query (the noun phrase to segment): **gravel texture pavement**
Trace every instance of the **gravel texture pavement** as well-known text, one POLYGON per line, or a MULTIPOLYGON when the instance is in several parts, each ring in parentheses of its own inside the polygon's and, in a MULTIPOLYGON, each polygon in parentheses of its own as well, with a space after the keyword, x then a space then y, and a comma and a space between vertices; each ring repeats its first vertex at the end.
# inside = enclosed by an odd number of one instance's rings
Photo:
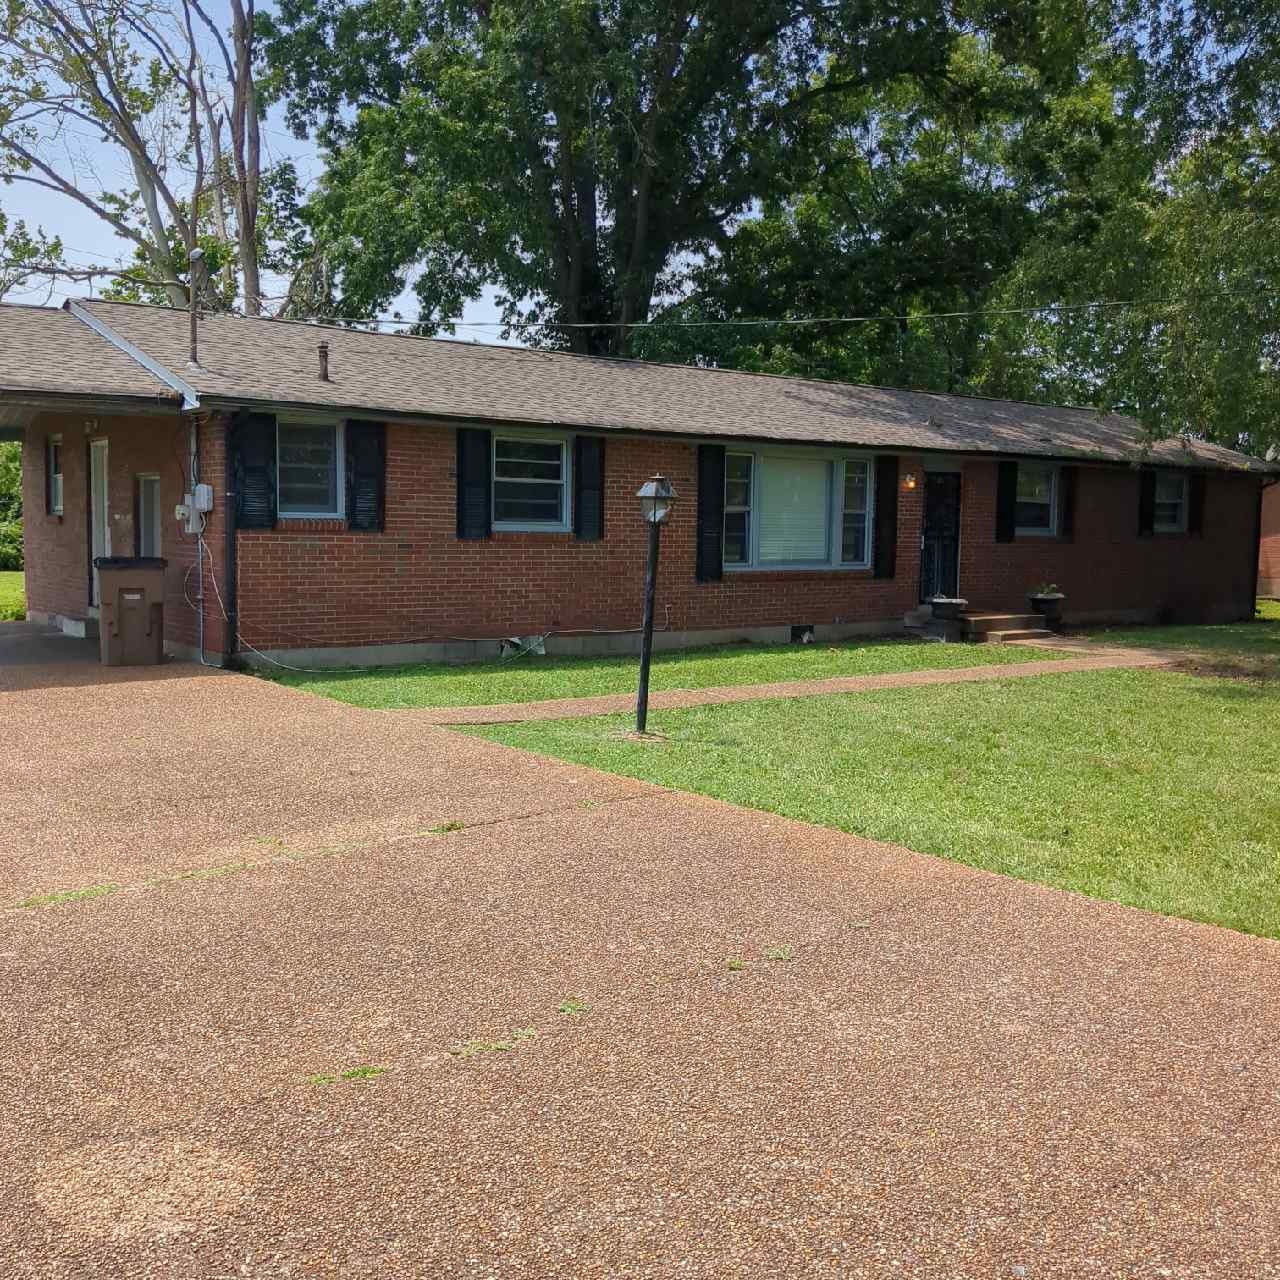
POLYGON ((562 765, 424 725, 420 716, 362 711, 247 678, 168 667, 162 676, 76 684, 38 668, 0 697, 4 902, 0 925, 0 1248, 6 1277, 1023 1277, 1279 1277, 1280 945, 1084 899, 774 817, 562 765), (98 896, 17 903, 98 885, 98 896))

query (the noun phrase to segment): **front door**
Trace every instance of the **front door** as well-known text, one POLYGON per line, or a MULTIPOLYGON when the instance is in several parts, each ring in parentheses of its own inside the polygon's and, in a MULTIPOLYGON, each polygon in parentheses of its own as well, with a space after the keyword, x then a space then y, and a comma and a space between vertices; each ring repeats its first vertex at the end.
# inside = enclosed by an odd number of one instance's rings
POLYGON ((90 608, 96 608, 100 602, 97 570, 93 566, 94 558, 111 555, 111 545, 108 503, 108 441, 104 439, 90 441, 89 454, 89 559, 90 608))
POLYGON ((961 477, 959 472, 925 472, 924 519, 921 547, 920 597, 923 602, 936 595, 954 597, 959 593, 958 564, 960 529, 961 477))

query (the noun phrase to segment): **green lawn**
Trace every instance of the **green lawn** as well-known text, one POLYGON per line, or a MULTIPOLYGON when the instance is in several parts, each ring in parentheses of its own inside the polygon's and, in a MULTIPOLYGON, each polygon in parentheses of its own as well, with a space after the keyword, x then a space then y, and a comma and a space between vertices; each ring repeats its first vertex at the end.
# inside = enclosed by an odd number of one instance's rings
POLYGON ((469 731, 492 740, 894 843, 1003 873, 1145 908, 1280 938, 1280 799, 1275 758, 1280 701, 1276 686, 1148 670, 1120 670, 782 701, 762 701, 652 713, 650 727, 667 737, 656 745, 617 736, 631 723, 625 716, 479 727, 469 731))
MULTIPOLYGON (((344 670, 321 674, 282 673, 275 677, 284 683, 361 707, 388 708, 468 706, 632 692, 636 686, 637 658, 627 657, 531 657, 462 665, 426 664, 406 667, 344 670)), ((1051 651, 984 645, 931 643, 909 638, 890 638, 829 645, 731 645, 654 654, 650 688, 655 690, 705 687, 848 675, 856 676, 1048 659, 1065 656, 1051 651)))
POLYGON ((0 571, 0 621, 21 620, 25 618, 25 605, 24 574, 20 571, 0 571))
POLYGON ((1200 626, 1155 626, 1103 629, 1089 633, 1089 639, 1108 644, 1184 651, 1211 659, 1226 656, 1237 662, 1260 661, 1280 674, 1280 601, 1260 600, 1257 605, 1259 616, 1251 621, 1231 624, 1200 626))

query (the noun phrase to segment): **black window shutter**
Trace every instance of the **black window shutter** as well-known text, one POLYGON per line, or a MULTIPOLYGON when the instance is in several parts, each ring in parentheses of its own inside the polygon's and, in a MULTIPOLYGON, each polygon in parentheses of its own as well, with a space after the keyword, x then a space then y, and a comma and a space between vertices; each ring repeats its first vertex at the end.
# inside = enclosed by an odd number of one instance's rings
POLYGON ((877 455, 875 462, 874 566, 873 573, 876 578, 894 578, 896 571, 899 461, 897 455, 877 455))
POLYGON ((53 488, 52 484, 53 472, 53 437, 46 437, 44 445, 44 473, 45 507, 46 516, 53 514, 53 488))
POLYGON ((1058 473, 1058 497, 1059 501, 1058 532, 1062 539, 1069 541, 1074 537, 1077 479, 1078 469, 1073 466, 1062 466, 1058 473))
POLYGON ((1154 531, 1156 472, 1151 468, 1141 468, 1139 475, 1138 536, 1151 536, 1154 531))
POLYGON ((492 525, 492 453, 491 432, 484 429, 461 428, 456 431, 457 441, 456 483, 457 487, 457 535, 459 539, 484 539, 490 537, 492 525))
POLYGON ((1188 482, 1188 499, 1187 528, 1189 534, 1198 535, 1203 534, 1206 487, 1206 477, 1204 473, 1196 472, 1190 475, 1188 482))
POLYGON ((574 446, 574 531, 577 540, 598 541, 604 538, 604 487, 605 441, 600 437, 576 436, 574 446))
POLYGON ((1013 542, 1016 536, 1017 520, 1017 491, 1018 465, 1016 461, 1003 461, 998 464, 996 503, 996 526, 995 541, 1003 543, 1013 542))
POLYGON ((345 434, 346 481, 346 505, 348 526, 351 530, 382 532, 385 526, 386 466, 386 431, 384 423, 364 420, 347 420, 345 434))
POLYGON ((720 581, 723 576, 723 536, 724 514, 725 460, 726 451, 723 446, 699 445, 697 459, 697 527, 696 576, 698 581, 720 581))
POLYGON ((239 529, 271 529, 275 527, 277 515, 277 475, 276 420, 271 414, 243 413, 236 417, 232 432, 232 454, 234 467, 236 524, 239 529))

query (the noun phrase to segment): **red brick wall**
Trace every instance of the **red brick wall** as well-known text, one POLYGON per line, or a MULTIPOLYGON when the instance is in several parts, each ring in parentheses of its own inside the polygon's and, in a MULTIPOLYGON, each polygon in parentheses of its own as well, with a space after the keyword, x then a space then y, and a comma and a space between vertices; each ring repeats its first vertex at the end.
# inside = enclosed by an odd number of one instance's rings
MULTIPOLYGON (((88 455, 90 439, 108 439, 108 512, 113 555, 136 554, 135 489, 138 474, 160 475, 161 553, 169 560, 165 597, 167 639, 186 645, 196 644, 196 614, 190 602, 197 595, 195 540, 183 532, 172 511, 185 492, 185 461, 189 446, 189 424, 173 415, 92 418, 82 414, 44 415, 25 433, 23 458, 24 538, 28 606, 33 612, 82 619, 88 614, 88 455), (62 436, 64 487, 63 516, 46 515, 45 486, 45 440, 56 433, 62 436)), ((221 425, 205 422, 199 428, 200 470, 219 496, 223 487, 223 450, 221 425)), ((216 600, 206 586, 206 649, 216 654, 224 650, 224 635, 216 600)), ((205 538, 220 572, 223 543, 221 513, 213 513, 205 538)))
POLYGON ((1259 594, 1280 597, 1280 484, 1275 484, 1264 490, 1259 571, 1259 594))
POLYGON ((695 582, 696 449, 689 444, 612 437, 606 451, 605 539, 581 543, 570 534, 495 533, 488 541, 459 541, 456 536, 455 441, 453 429, 392 425, 388 429, 386 531, 382 534, 348 532, 339 522, 285 522, 276 531, 241 532, 238 543, 241 633, 250 644, 263 649, 501 637, 549 630, 634 629, 640 617, 647 538, 634 493, 656 469, 670 477, 680 496, 663 538, 656 621, 674 630, 734 628, 800 623, 869 622, 899 618, 916 601, 921 490, 900 493, 898 578, 876 581, 869 571, 728 573, 718 585, 695 582))
POLYGON ((1245 475, 1214 473, 1207 478, 1203 534, 1138 536, 1139 473, 1133 468, 1079 466, 1073 540, 1021 536, 1012 543, 995 542, 996 462, 974 461, 963 464, 960 591, 976 608, 1026 611, 1025 591, 1043 582, 1055 583, 1065 592, 1068 616, 1141 610, 1171 618, 1190 620, 1227 620, 1253 616, 1254 544, 1259 479, 1245 475))
MULTIPOLYGON (((637 513, 635 490, 657 469, 672 478, 680 497, 664 535, 656 621, 675 630, 710 630, 808 623, 894 623, 917 602, 922 486, 899 490, 898 573, 894 580, 877 580, 869 572, 727 572, 720 584, 695 581, 696 449, 678 442, 613 438, 607 443, 606 537, 599 543, 579 543, 569 534, 496 533, 486 541, 459 541, 455 535, 455 438, 451 429, 392 425, 388 429, 387 524, 384 534, 351 533, 340 522, 290 522, 275 531, 239 535, 240 629, 250 644, 263 649, 440 641, 556 631, 634 628, 640 615, 646 533, 637 513)), ((995 462, 964 464, 961 591, 977 607, 1025 612, 1025 590, 1043 580, 1055 581, 1067 592, 1069 613, 1143 612, 1181 617, 1241 617, 1251 613, 1253 525, 1258 481, 1246 477, 1212 476, 1207 487, 1204 536, 1137 537, 1138 477, 1131 468, 1079 468, 1075 540, 1022 539, 1010 545, 994 542, 995 462)), ((904 455, 899 474, 921 473, 921 459, 904 455)))
MULTIPOLYGON (((877 581, 869 572, 727 572, 720 584, 695 581, 696 450, 691 444, 612 437, 607 446, 606 538, 585 544, 566 534, 498 533, 486 541, 459 541, 455 534, 454 433, 450 428, 392 425, 388 429, 387 524, 384 534, 350 533, 341 522, 285 522, 276 531, 238 534, 240 627, 245 640, 261 649, 430 642, 542 632, 634 628, 640 615, 646 536, 633 494, 655 469, 671 476, 680 496, 664 536, 657 624, 687 631, 807 624, 894 623, 917 602, 922 486, 899 490, 897 578, 877 581)), ((1128 468, 1079 467, 1075 540, 1021 539, 1009 545, 994 542, 995 462, 964 462, 960 589, 974 607, 1022 612, 1027 588, 1046 579, 1067 591, 1069 614, 1144 612, 1175 617, 1241 617, 1250 614, 1258 480, 1245 476, 1209 476, 1203 536, 1137 537, 1138 473, 1128 468)), ((28 590, 32 610, 83 618, 87 608, 86 443, 93 434, 108 437, 114 551, 133 553, 133 483, 138 472, 160 473, 164 552, 171 566, 165 588, 169 639, 195 645, 195 545, 172 517, 181 495, 188 426, 170 417, 102 418, 87 429, 84 416, 46 417, 28 431, 24 457, 28 590), (54 431, 64 436, 65 514, 61 520, 44 515, 44 438, 54 431)), ((218 654, 226 645, 214 583, 224 590, 224 422, 209 418, 199 428, 200 475, 215 488, 215 507, 206 530, 206 651, 218 654)), ((903 456, 899 476, 922 471, 920 458, 903 456)), ((1274 490, 1267 511, 1280 511, 1274 490)))

